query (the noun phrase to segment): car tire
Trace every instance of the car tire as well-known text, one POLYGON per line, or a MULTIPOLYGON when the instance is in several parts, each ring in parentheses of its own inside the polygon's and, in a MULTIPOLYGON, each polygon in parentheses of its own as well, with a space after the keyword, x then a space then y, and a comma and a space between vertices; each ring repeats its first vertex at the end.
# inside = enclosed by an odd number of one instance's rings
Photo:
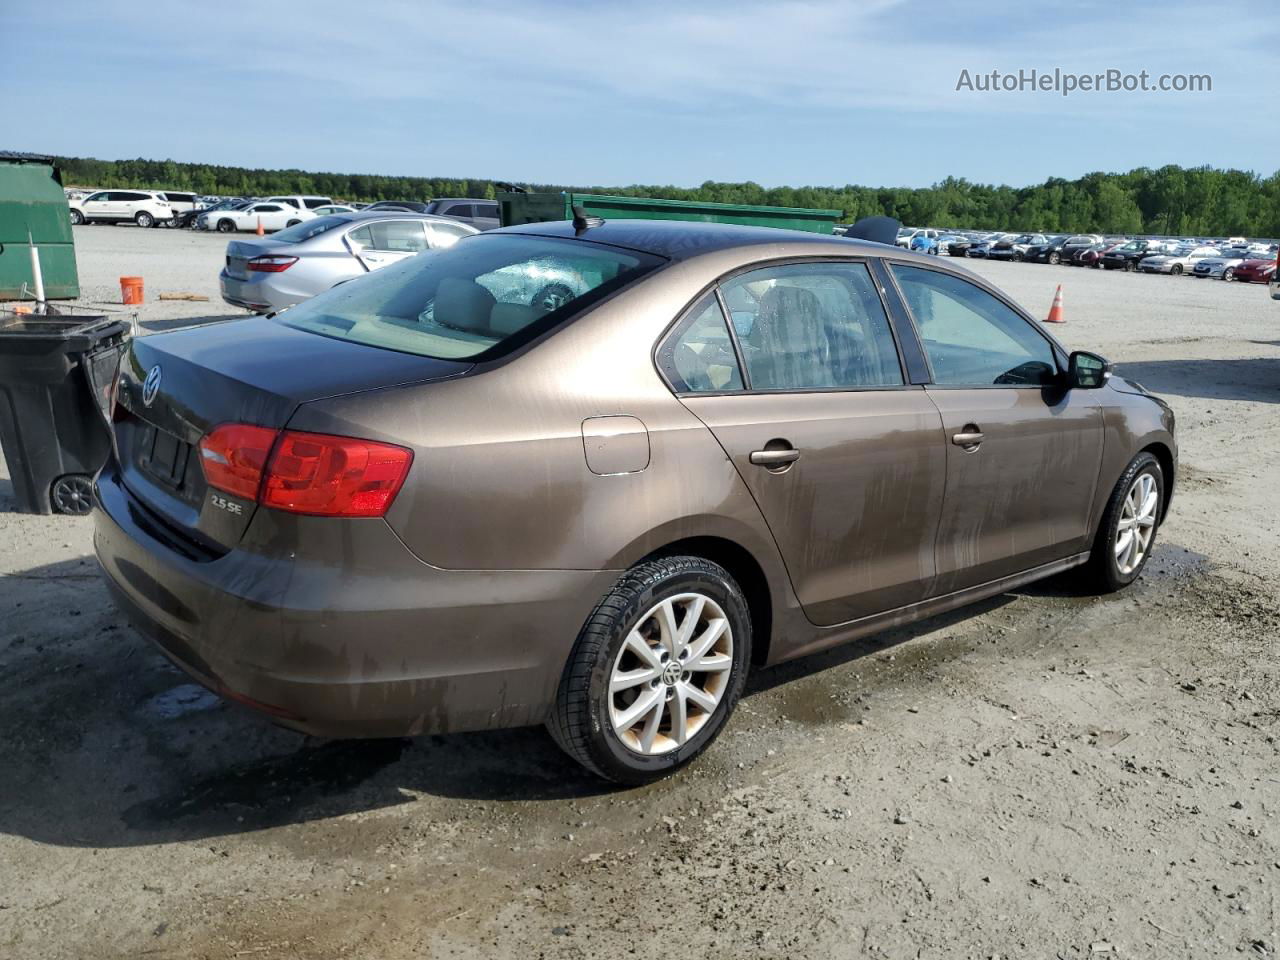
POLYGON ((1170 276, 1177 276, 1183 274, 1183 267, 1179 264, 1173 264, 1170 269, 1170 276))
POLYGON ((223 219, 218 221, 216 229, 221 233, 225 233, 234 232, 236 229, 235 223, 228 219, 223 219))
POLYGON ((1152 453, 1144 451, 1133 458, 1116 484, 1105 508, 1090 557, 1085 568, 1086 579, 1097 592, 1108 593, 1117 591, 1129 585, 1140 575, 1153 550, 1165 502, 1165 479, 1158 459, 1152 453), (1147 530, 1144 541, 1139 534, 1141 530, 1147 530), (1122 539, 1127 531, 1132 539, 1122 539), (1154 500, 1147 501, 1154 492, 1154 500))
POLYGON ((85 221, 83 214, 79 210, 72 209, 70 212, 70 220, 73 225, 82 225, 85 221))
POLYGON ((1025 258, 1023 254, 1015 252, 1012 255, 1011 259, 1015 262, 1022 262, 1025 258))
POLYGON ((642 785, 662 778, 699 756, 719 734, 741 695, 751 655, 752 626, 748 606, 739 586, 721 565, 694 556, 676 556, 643 562, 625 573, 588 616, 565 666, 547 728, 563 751, 598 776, 624 785, 642 785), (700 652, 695 646, 700 640, 711 645, 700 652), (687 670, 692 665, 715 668, 687 670))
POLYGON ((1050 252, 1048 256, 1048 263, 1051 265, 1058 265, 1061 261, 1061 257, 1059 253, 1055 252, 1050 252))
POLYGON ((154 226, 156 222, 155 218, 147 211, 140 211, 134 216, 134 221, 137 226, 141 228, 150 228, 154 226))
POLYGON ((1234 271, 1232 268, 1228 268, 1223 271, 1221 279, 1226 282, 1232 282, 1235 278, 1234 271))
POLYGON ((1136 265, 1131 261, 1126 261, 1123 268, 1125 272, 1132 272, 1136 269, 1136 265))

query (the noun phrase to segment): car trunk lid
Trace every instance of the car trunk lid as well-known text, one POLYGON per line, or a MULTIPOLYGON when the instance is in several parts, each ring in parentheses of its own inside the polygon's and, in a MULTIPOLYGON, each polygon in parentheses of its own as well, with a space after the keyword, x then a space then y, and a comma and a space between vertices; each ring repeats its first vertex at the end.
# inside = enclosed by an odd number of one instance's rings
POLYGON ((225 264, 228 275, 236 279, 243 280, 249 280, 249 271, 247 265, 250 260, 268 252, 268 244, 260 240, 235 240, 228 243, 226 253, 225 264))
POLYGON ((222 553, 240 540, 257 504, 208 487, 200 463, 199 440, 219 424, 239 422, 281 430, 301 403, 394 385, 429 381, 464 374, 472 364, 423 357, 340 340, 289 327, 271 318, 252 318, 134 339, 121 366, 115 427, 116 456, 126 488, 168 526, 206 550, 222 553))

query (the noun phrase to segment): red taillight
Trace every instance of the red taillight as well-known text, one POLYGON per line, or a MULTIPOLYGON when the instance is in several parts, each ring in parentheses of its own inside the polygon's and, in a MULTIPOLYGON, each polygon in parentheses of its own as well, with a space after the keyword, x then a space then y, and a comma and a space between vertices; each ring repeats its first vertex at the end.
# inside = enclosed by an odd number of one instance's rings
POLYGON ((244 424, 222 424, 199 441, 200 463, 208 485, 247 500, 256 500, 267 460, 278 433, 272 429, 244 424))
POLYGON ((346 437, 287 431, 282 434, 269 466, 259 501, 265 506, 302 514, 355 517, 375 517, 384 515, 402 485, 412 460, 412 452, 402 447, 346 437))
POLYGON ((285 271, 296 262, 298 258, 285 256, 259 256, 247 261, 247 269, 254 272, 264 272, 273 273, 285 271))

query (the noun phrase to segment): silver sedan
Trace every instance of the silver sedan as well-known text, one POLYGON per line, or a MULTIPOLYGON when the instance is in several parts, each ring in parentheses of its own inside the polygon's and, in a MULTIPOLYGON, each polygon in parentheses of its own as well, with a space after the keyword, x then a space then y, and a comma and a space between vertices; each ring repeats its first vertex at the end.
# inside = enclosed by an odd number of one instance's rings
POLYGON ((370 213, 359 212, 318 217, 261 238, 233 240, 227 245, 225 265, 220 275, 221 296, 227 303, 261 313, 283 310, 341 283, 428 250, 448 247, 464 237, 479 232, 475 228, 444 217, 398 212, 383 211, 370 213))

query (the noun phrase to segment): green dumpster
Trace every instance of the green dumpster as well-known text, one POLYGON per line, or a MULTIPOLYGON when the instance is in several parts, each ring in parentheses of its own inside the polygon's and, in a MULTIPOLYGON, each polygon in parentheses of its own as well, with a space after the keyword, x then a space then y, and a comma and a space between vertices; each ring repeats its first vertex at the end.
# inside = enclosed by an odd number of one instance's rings
POLYGON ((830 235, 833 227, 843 214, 841 210, 706 202, 564 192, 554 193, 501 192, 497 195, 502 226, 573 219, 573 206, 580 205, 587 214, 609 219, 654 219, 741 224, 799 230, 830 235))
POLYGON ((38 249, 46 299, 73 299, 80 295, 68 204, 61 185, 61 175, 52 158, 28 154, 0 152, 0 301, 35 300, 33 269, 28 233, 38 249))

